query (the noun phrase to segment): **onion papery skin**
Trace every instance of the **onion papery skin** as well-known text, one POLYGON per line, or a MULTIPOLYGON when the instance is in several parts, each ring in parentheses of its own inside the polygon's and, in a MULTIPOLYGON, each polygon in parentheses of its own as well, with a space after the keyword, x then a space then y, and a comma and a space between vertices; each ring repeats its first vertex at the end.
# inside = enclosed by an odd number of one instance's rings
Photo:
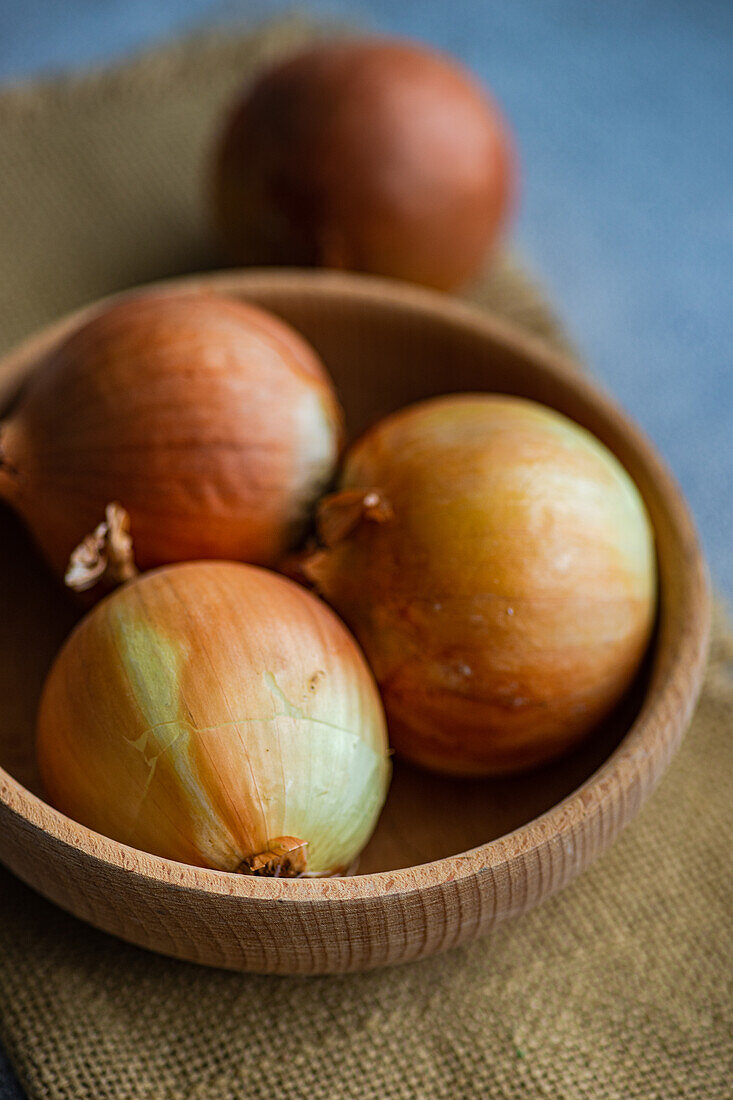
POLYGON ((310 47, 267 71, 233 106, 215 152, 212 194, 214 223, 223 252, 233 263, 317 265, 401 278, 441 289, 456 289, 473 278, 500 237, 515 199, 515 158, 508 131, 497 106, 466 70, 447 57, 410 42, 379 39, 337 40, 310 47))
POLYGON ((346 453, 340 492, 322 501, 318 525, 330 545, 315 554, 305 569, 325 598, 338 610, 363 646, 382 690, 392 744, 407 759, 437 771, 461 775, 488 775, 522 770, 553 758, 577 743, 613 709, 630 685, 644 656, 656 614, 656 564, 652 528, 638 490, 618 461, 595 437, 558 413, 523 399, 486 395, 465 395, 434 399, 396 413, 374 427, 346 453), (352 516, 357 489, 364 492, 367 503, 360 521, 352 516))
POLYGON ((43 691, 37 726, 37 756, 43 784, 51 802, 61 811, 95 831, 136 848, 188 864, 235 871, 252 856, 268 852, 279 838, 296 838, 305 843, 308 873, 337 873, 349 867, 370 836, 386 796, 390 771, 384 714, 374 679, 356 642, 333 612, 317 597, 276 574, 240 563, 200 562, 171 566, 142 575, 97 604, 72 633, 53 665, 43 691))
POLYGON ((116 501, 129 512, 135 559, 141 570, 186 559, 220 558, 272 565, 299 539, 317 498, 333 477, 342 439, 342 414, 330 381, 317 355, 299 335, 278 318, 243 302, 210 294, 175 295, 149 291, 108 307, 69 336, 38 365, 15 412, 0 427, 0 494, 20 513, 55 570, 62 575, 75 546, 104 519, 106 506, 116 501))

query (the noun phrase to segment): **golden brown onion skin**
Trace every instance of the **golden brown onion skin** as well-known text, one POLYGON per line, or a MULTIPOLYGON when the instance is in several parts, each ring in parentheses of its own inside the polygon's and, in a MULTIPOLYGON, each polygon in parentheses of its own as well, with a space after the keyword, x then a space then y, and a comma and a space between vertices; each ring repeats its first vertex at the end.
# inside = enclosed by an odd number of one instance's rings
POLYGON ((109 307, 78 329, 41 363, 12 418, 0 426, 0 493, 22 516, 54 568, 62 574, 73 548, 103 519, 107 504, 116 500, 129 512, 136 562, 141 569, 193 558, 229 558, 270 565, 292 546, 302 530, 315 500, 332 479, 340 445, 343 419, 331 383, 317 355, 299 335, 273 315, 233 299, 206 294, 174 295, 147 292, 109 307))
POLYGON ((637 489, 615 458, 592 435, 554 411, 523 399, 482 395, 437 398, 394 414, 374 427, 348 451, 341 483, 344 494, 326 498, 320 507, 320 531, 333 545, 316 554, 306 569, 322 594, 338 610, 362 644, 381 687, 393 744, 405 758, 435 770, 469 776, 516 771, 551 759, 579 741, 613 708, 630 684, 647 648, 655 614, 656 568, 651 526, 637 489), (370 490, 363 519, 348 526, 356 489, 370 490))
POLYGON ((363 39, 328 42, 307 49, 265 73, 234 105, 216 151, 213 187, 214 222, 221 245, 230 261, 247 264, 319 265, 397 277, 449 291, 474 277, 505 224, 514 194, 514 159, 506 127, 495 104, 460 65, 422 46, 400 41, 363 39))
POLYGON ((384 714, 373 677, 354 639, 329 608, 309 592, 272 572, 236 563, 198 561, 147 572, 100 603, 80 623, 59 654, 45 684, 39 713, 37 749, 40 772, 49 798, 61 811, 100 833, 137 848, 181 862, 232 871, 259 854, 268 853, 280 838, 296 838, 306 844, 307 870, 320 874, 346 869, 367 841, 386 795, 390 771, 384 714))

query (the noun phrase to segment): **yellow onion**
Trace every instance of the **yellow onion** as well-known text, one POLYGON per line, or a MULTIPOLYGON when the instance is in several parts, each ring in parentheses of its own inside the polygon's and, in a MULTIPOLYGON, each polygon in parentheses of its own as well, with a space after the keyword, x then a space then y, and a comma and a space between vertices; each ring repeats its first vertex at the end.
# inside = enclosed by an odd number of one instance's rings
MULTIPOLYGON (((151 292, 133 296, 100 312, 54 349, 34 374, 16 410, 0 427, 0 494, 21 514, 56 571, 62 572, 74 547, 104 519, 107 506, 118 501, 129 514, 132 548, 141 569, 193 558, 226 558, 271 565, 299 538, 315 500, 332 479, 341 439, 341 412, 325 369, 311 347, 282 320, 240 301, 201 292, 181 296, 151 292)), ((97 578, 99 560, 73 578, 80 588, 97 578)))
POLYGON ((65 814, 120 842, 177 861, 224 870, 265 874, 336 873, 348 868, 370 836, 387 793, 390 771, 384 716, 376 685, 356 642, 330 609, 312 594, 274 573, 238 563, 199 561, 149 572, 108 596, 83 619, 61 651, 45 683, 38 719, 37 753, 42 779, 51 801, 65 814))
POLYGON ((612 709, 629 686, 646 650, 655 614, 656 572, 652 530, 638 490, 614 456, 593 435, 554 411, 523 399, 485 395, 437 398, 396 413, 377 425, 347 452, 340 491, 321 503, 319 522, 324 547, 305 567, 322 594, 341 614, 363 646, 381 688, 393 745, 406 758, 436 770, 463 775, 510 772, 548 760, 580 740, 612 709))
POLYGON ((223 251, 235 263, 317 265, 356 270, 406 279, 449 290, 473 278, 504 227, 515 189, 513 155, 507 129, 496 105, 463 67, 424 46, 402 41, 363 39, 326 42, 306 49, 268 71, 236 101, 224 128, 214 160, 213 215, 223 251))

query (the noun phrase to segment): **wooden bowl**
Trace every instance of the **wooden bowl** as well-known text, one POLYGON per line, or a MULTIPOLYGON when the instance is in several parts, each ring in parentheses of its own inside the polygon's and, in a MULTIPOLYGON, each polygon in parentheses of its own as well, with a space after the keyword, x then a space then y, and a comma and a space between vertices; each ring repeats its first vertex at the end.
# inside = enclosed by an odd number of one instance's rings
MULTIPOLYGON (((313 880, 280 880, 245 877, 178 864, 135 850, 94 833, 57 812, 42 800, 34 758, 34 720, 39 690, 50 661, 78 613, 41 564, 19 524, 6 509, 0 517, 0 858, 20 878, 76 916, 134 943, 181 958, 219 967, 277 973, 316 973, 355 970, 411 960, 460 944, 527 910, 571 880, 613 841, 653 790, 681 738, 700 688, 709 622, 709 594, 705 567, 689 512, 672 478, 646 439, 613 402, 560 357, 535 340, 480 311, 434 293, 364 277, 327 273, 254 271, 210 275, 164 284, 171 290, 205 289, 247 298, 281 315, 313 342, 330 369, 343 399, 352 435, 387 412, 420 398, 445 392, 487 390, 527 396, 553 406, 594 432, 618 457, 637 481, 655 525, 662 603, 652 654, 634 689, 612 718, 570 757, 520 778, 456 782, 397 764, 389 801, 355 877, 313 880)), ((7 398, 44 352, 91 312, 84 309, 36 335, 0 362, 0 387, 7 398)))

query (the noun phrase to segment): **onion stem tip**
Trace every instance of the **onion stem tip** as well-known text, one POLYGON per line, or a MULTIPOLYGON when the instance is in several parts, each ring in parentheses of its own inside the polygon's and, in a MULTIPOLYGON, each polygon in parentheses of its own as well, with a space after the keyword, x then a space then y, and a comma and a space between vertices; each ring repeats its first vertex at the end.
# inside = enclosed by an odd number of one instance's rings
POLYGON ((122 584, 139 574, 135 564, 132 539, 130 533, 130 516, 119 503, 112 502, 105 508, 105 519, 73 550, 64 578, 67 586, 78 593, 90 590, 104 579, 112 587, 122 584))

